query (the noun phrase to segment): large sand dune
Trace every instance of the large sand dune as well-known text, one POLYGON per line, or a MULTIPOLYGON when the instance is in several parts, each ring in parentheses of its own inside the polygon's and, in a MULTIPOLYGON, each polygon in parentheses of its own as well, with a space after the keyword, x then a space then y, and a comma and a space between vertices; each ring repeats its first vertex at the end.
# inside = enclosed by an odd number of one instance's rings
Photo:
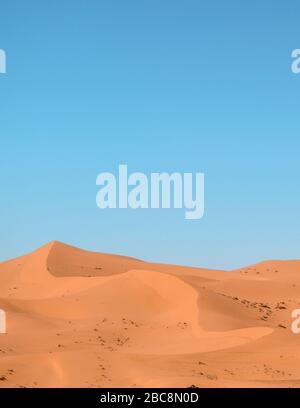
POLYGON ((201 387, 300 387, 300 337, 291 332, 291 311, 299 307, 300 261, 276 261, 266 262, 236 271, 228 272, 147 263, 139 260, 125 257, 88 252, 57 242, 53 242, 30 254, 0 264, 0 307, 7 312, 7 334, 0 334, 0 387, 187 387, 194 385, 201 387))

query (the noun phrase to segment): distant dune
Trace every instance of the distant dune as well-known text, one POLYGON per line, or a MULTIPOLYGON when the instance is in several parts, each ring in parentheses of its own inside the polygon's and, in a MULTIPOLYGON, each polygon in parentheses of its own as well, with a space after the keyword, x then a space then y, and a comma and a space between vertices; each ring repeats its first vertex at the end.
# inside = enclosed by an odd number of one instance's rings
POLYGON ((0 334, 0 387, 189 387, 193 385, 200 387, 300 387, 300 337, 291 332, 291 311, 300 307, 299 291, 300 285, 300 261, 272 261, 229 272, 147 263, 136 259, 85 251, 57 242, 52 242, 32 253, 0 264, 0 306, 7 314, 7 334, 0 334))

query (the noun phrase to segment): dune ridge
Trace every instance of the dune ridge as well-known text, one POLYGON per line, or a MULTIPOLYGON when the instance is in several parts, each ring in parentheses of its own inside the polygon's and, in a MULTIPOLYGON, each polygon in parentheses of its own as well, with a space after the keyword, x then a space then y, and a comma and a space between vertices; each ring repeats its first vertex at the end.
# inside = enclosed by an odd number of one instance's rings
POLYGON ((6 311, 8 333, 0 336, 0 387, 187 387, 194 385, 201 387, 299 387, 300 381, 298 338, 289 328, 291 311, 299 307, 300 261, 268 261, 230 272, 149 263, 133 258, 86 251, 56 241, 48 244, 29 254, 0 264, 0 308, 6 311))

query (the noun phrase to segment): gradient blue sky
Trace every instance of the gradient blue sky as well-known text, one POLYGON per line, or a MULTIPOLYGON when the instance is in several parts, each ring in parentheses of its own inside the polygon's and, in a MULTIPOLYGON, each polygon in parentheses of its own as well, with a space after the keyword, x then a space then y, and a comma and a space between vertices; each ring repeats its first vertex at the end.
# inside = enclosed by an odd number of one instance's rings
POLYGON ((8 73, 0 76, 0 189, 0 261, 31 251, 50 240, 59 240, 88 249, 124 254, 150 260, 229 269, 263 260, 300 258, 300 137, 299 105, 300 77, 291 73, 291 51, 300 47, 299 1, 282 2, 266 1, 134 0, 50 0, 2 0, 0 16, 0 47, 7 52, 8 73), (127 163, 130 171, 192 171, 203 171, 206 175, 206 211, 204 219, 194 222, 186 221, 182 211, 151 210, 147 211, 118 210, 100 211, 95 204, 97 174, 103 171, 116 172, 120 163, 127 163))

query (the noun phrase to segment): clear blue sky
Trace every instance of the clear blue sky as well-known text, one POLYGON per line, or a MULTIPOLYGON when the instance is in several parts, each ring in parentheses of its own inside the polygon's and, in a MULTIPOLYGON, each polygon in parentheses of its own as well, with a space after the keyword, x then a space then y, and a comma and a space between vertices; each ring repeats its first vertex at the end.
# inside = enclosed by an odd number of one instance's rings
POLYGON ((300 123, 299 118, 300 76, 292 74, 290 56, 293 49, 300 48, 299 1, 282 2, 266 1, 132 0, 50 0, 2 0, 0 18, 0 47, 7 52, 8 74, 0 76, 0 189, 0 259, 4 260, 24 253, 52 240, 59 240, 88 249, 129 255, 149 260, 229 269, 265 259, 300 259, 300 123), (206 211, 204 219, 194 222, 186 221, 182 212, 160 210, 138 211, 122 210, 101 212, 95 205, 96 177, 102 170, 115 172, 120 163, 128 164, 130 171, 203 171, 206 176, 206 211))

